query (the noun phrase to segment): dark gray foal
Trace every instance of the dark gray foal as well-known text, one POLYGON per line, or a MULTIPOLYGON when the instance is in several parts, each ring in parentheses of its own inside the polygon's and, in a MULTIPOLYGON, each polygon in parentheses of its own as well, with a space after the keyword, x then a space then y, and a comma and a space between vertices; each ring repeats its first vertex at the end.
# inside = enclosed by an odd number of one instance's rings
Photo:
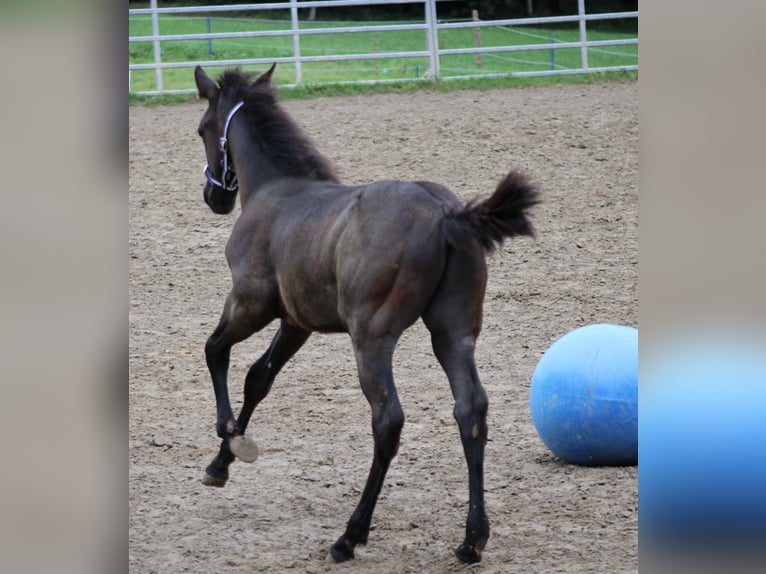
POLYGON ((373 413, 374 457, 364 492, 342 535, 330 550, 337 562, 353 558, 356 545, 367 543, 372 515, 389 466, 397 451, 404 417, 392 376, 392 355, 402 333, 420 317, 430 331, 434 353, 447 374, 455 402, 454 410, 468 466, 470 497, 464 542, 455 550, 458 559, 470 563, 479 561, 490 532, 484 501, 483 467, 488 400, 475 366, 474 347, 481 328, 483 302, 487 277, 486 254, 508 237, 534 234, 527 212, 540 200, 536 189, 518 171, 507 174, 490 197, 464 206, 446 187, 430 182, 382 181, 363 186, 342 186, 332 168, 277 102, 271 82, 274 67, 255 80, 238 70, 225 71, 216 83, 199 67, 194 71, 199 94, 210 103, 198 127, 207 155, 205 201, 215 213, 230 213, 239 191, 241 211, 225 250, 233 281, 219 324, 204 347, 217 403, 217 435, 223 439, 217 456, 206 469, 204 484, 224 487, 234 457, 251 462, 258 455, 254 443, 244 434, 254 408, 268 393, 278 372, 314 332, 348 332, 353 344, 361 387, 373 413), (267 352, 251 367, 246 377, 243 408, 235 420, 228 394, 227 375, 231 347, 278 318, 281 325, 267 352))

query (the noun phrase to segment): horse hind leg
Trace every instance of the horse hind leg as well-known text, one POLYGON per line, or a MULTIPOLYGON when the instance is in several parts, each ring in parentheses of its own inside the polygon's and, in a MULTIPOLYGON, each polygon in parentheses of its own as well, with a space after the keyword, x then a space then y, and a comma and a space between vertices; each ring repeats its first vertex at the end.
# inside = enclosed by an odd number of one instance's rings
POLYGON ((488 399, 480 381, 474 358, 475 343, 480 330, 484 292, 486 281, 486 270, 483 257, 470 257, 467 253, 453 255, 453 259, 448 264, 441 284, 422 317, 431 334, 434 353, 447 375, 455 402, 454 416, 458 424, 469 476, 469 504, 464 542, 455 550, 456 556, 465 563, 478 563, 490 534, 489 521, 485 511, 484 492, 484 454, 488 431, 486 422, 488 399))
POLYGON ((480 383, 473 356, 474 340, 470 337, 455 339, 448 336, 432 335, 432 344, 437 357, 447 374, 455 401, 454 416, 458 424, 469 476, 469 507, 466 522, 465 540, 455 551, 458 558, 465 563, 479 562, 490 533, 489 521, 485 511, 484 492, 484 452, 488 434, 486 420, 488 405, 487 395, 480 383))
MULTIPOLYGON (((282 368, 303 345, 311 334, 283 321, 268 349, 250 368, 245 380, 243 405, 237 420, 237 427, 243 437, 255 407, 267 396, 277 375, 282 368)), ((239 436, 230 440, 223 439, 218 454, 206 469, 202 482, 209 486, 223 487, 229 478, 228 467, 235 460, 235 456, 246 461, 253 461, 258 454, 254 443, 242 442, 239 436)))
POLYGON ((359 503, 349 519, 345 532, 331 548, 331 556, 338 563, 354 558, 354 550, 356 546, 367 542, 373 513, 387 472, 391 462, 398 450, 400 436, 404 421, 404 416, 394 384, 392 370, 392 358, 396 340, 386 339, 361 343, 354 341, 360 382, 363 392, 371 407, 374 444, 374 457, 367 481, 359 503))

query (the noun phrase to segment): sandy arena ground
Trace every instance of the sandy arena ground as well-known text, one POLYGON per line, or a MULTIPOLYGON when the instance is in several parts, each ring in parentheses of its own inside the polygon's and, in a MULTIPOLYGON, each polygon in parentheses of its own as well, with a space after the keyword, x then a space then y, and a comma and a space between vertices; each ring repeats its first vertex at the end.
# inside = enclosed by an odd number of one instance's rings
MULTIPOLYGON (((357 549, 356 560, 339 565, 327 561, 329 547, 342 532, 363 488, 373 453, 368 407, 359 389, 350 342, 346 335, 314 335, 277 379, 271 394, 256 411, 248 431, 263 451, 254 465, 236 462, 224 490, 203 486, 199 479, 217 449, 214 399, 202 348, 216 324, 231 282, 222 251, 238 209, 229 216, 215 216, 202 201, 204 152, 195 130, 207 103, 130 108, 130 465, 129 478, 130 570, 137 573, 322 572, 364 574, 470 572, 637 572, 637 468, 587 468, 565 464, 552 455, 537 437, 528 408, 528 388, 538 358, 555 339, 578 326, 599 321, 637 326, 638 85, 633 81, 587 85, 316 99, 284 103, 348 183, 355 184, 381 179, 432 180, 448 185, 464 200, 491 194, 497 181, 512 167, 526 171, 543 190, 545 203, 534 211, 538 238, 511 241, 490 257, 483 332, 477 348, 477 364, 490 400, 486 469, 487 509, 493 531, 481 564, 469 567, 456 561, 451 550, 463 540, 468 480, 447 380, 431 352, 427 329, 419 322, 404 335, 396 352, 394 369, 406 421, 399 450, 379 500, 368 545, 357 549)), ((229 386, 237 409, 246 368, 266 349, 275 330, 275 324, 233 349, 229 386)))

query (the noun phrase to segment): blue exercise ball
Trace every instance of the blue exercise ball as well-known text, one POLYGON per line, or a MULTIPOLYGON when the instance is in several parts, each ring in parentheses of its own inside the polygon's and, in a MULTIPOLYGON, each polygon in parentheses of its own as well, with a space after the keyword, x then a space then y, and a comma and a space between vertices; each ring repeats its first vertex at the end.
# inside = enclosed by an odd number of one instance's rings
POLYGON ((592 466, 623 466, 636 465, 638 461, 638 330, 632 327, 610 324, 592 324, 571 331, 554 342, 541 357, 534 371, 530 388, 530 406, 533 423, 542 441, 556 456, 569 463, 592 466))

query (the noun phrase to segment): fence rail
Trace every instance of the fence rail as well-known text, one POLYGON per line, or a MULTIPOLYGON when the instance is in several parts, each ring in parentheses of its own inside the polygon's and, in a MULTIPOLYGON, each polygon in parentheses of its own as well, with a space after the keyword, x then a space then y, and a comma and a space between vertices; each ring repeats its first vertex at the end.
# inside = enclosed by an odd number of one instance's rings
POLYGON ((208 67, 289 63, 295 66, 295 82, 285 86, 295 86, 304 84, 302 63, 399 59, 426 59, 428 63, 423 77, 363 80, 348 82, 316 82, 312 83, 377 83, 397 81, 454 79, 507 76, 539 76, 638 69, 637 55, 633 56, 636 63, 600 66, 589 65, 588 50, 612 46, 638 45, 638 38, 617 38, 602 40, 587 40, 587 22, 638 18, 638 11, 591 14, 585 12, 585 0, 578 0, 578 13, 573 15, 487 20, 475 19, 457 22, 440 22, 437 17, 437 0, 293 0, 263 4, 247 4, 159 8, 157 0, 151 0, 151 8, 129 9, 129 16, 148 15, 152 21, 152 35, 129 36, 130 44, 151 43, 153 47, 153 62, 129 63, 129 75, 134 71, 155 70, 155 89, 134 92, 147 95, 175 93, 193 93, 195 89, 164 89, 163 71, 171 69, 191 68, 199 64, 208 67), (199 40, 246 40, 259 37, 292 37, 292 55, 286 56, 181 60, 163 60, 162 43, 199 40), (277 10, 290 11, 289 28, 282 29, 217 32, 211 32, 208 18, 208 33, 160 34, 160 15, 203 14, 209 18, 212 13, 235 12, 265 12, 277 10), (300 27, 299 9, 356 6, 389 5, 393 4, 422 4, 424 14, 422 23, 405 23, 338 26, 300 27), (301 53, 301 38, 305 36, 387 32, 422 31, 424 35, 423 49, 416 50, 308 55, 301 53), (527 26, 543 26, 568 23, 580 25, 577 41, 561 41, 551 37, 547 42, 483 46, 477 41, 475 45, 457 48, 440 48, 440 32, 472 28, 477 39, 479 30, 490 27, 503 28, 527 26), (540 69, 499 71, 483 70, 477 73, 459 74, 442 73, 442 58, 469 54, 495 56, 505 53, 520 53, 544 50, 550 52, 550 65, 541 65, 540 69), (556 68, 554 64, 556 50, 580 49, 579 66, 556 68))

